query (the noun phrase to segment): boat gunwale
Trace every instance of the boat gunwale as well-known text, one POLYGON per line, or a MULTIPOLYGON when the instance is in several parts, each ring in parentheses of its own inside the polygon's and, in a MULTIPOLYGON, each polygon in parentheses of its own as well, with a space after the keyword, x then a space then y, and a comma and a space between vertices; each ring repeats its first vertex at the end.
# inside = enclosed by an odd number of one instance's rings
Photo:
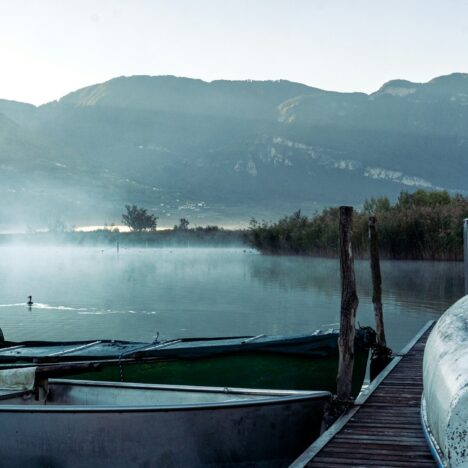
MULTIPOLYGON (((9 359, 4 359, 0 355, 0 371, 4 366, 10 369, 44 365, 50 363, 64 364, 69 363, 78 364, 91 362, 98 365, 145 364, 149 364, 157 362, 172 362, 184 360, 189 361, 195 361, 199 359, 204 359, 231 356, 234 354, 229 348, 225 350, 204 355, 185 356, 175 355, 125 355, 120 358, 117 355, 106 358, 105 356, 89 356, 57 355, 53 356, 49 355, 39 357, 25 356, 9 359), (31 362, 26 361, 30 358, 31 362)), ((301 356, 306 359, 311 357, 308 353, 283 353, 279 350, 257 348, 243 349, 241 348, 235 351, 237 355, 246 355, 254 351, 263 354, 273 355, 273 354, 301 356)), ((328 353, 323 355, 317 354, 313 356, 313 359, 325 359, 339 354, 337 353, 328 353)), ((367 348, 362 349, 357 352, 368 352, 367 348)))
POLYGON ((429 426, 427 414, 427 405, 425 397, 423 392, 421 399, 420 414, 421 424, 424 436, 427 443, 430 449, 432 455, 439 468, 443 468, 449 466, 448 462, 434 436, 432 431, 429 426))
MULTIPOLYGON (((148 350, 144 349, 154 344, 147 344, 141 349, 135 349, 113 354, 81 355, 73 355, 73 349, 65 350, 64 354, 59 353, 36 355, 25 354, 11 355, 2 355, 2 351, 6 351, 9 349, 0 347, 0 366, 18 363, 21 367, 22 361, 31 360, 37 364, 50 361, 59 362, 65 359, 76 362, 81 361, 116 361, 120 362, 150 359, 166 360, 179 359, 196 359, 207 356, 199 355, 199 353, 208 352, 218 356, 231 353, 235 351, 241 353, 262 350, 266 353, 274 353, 281 352, 277 349, 270 349, 277 347, 285 347, 303 344, 313 341, 318 344, 322 341, 327 341, 339 333, 335 331, 328 330, 318 334, 304 334, 285 337, 267 335, 268 340, 245 343, 240 342, 217 346, 209 345, 186 349, 194 352, 193 356, 183 356, 178 353, 185 351, 185 348, 169 348, 175 340, 169 340, 167 347, 160 350, 156 348, 148 350), (152 355, 153 351, 157 353, 152 355)), ((24 347, 66 346, 66 344, 55 342, 39 344, 35 343, 24 347)), ((222 337, 224 338, 200 339, 193 339, 197 342, 204 341, 217 341, 244 338, 242 337, 222 337)), ((125 342, 109 340, 101 340, 97 346, 112 344, 134 344, 131 342, 125 342)), ((177 340, 177 344, 190 344, 190 339, 177 340)), ((93 341, 86 342, 68 342, 69 345, 86 344, 93 341)), ((367 349, 371 346, 363 346, 362 349, 367 349)))
MULTIPOLYGON (((338 329, 334 329, 321 330, 319 329, 309 333, 292 335, 263 335, 260 339, 263 341, 246 342, 246 340, 260 337, 253 335, 217 337, 195 337, 164 340, 160 342, 146 342, 106 339, 99 340, 55 341, 10 341, 6 340, 2 343, 12 346, 0 346, 0 358, 2 351, 9 351, 21 347, 31 348, 40 347, 78 346, 83 345, 93 344, 98 341, 100 345, 132 345, 157 346, 163 345, 168 346, 172 344, 184 344, 197 343, 205 341, 209 343, 214 342, 234 340, 243 340, 238 343, 222 346, 240 346, 245 347, 245 345, 264 345, 268 343, 294 343, 303 341, 307 341, 311 338, 328 338, 339 333, 338 329)), ((136 348, 134 352, 140 351, 136 348)), ((128 352, 124 351, 125 355, 128 352)))
POLYGON ((182 411, 192 411, 209 410, 219 408, 237 408, 255 406, 267 406, 286 403, 296 403, 314 400, 330 400, 332 393, 325 391, 311 391, 256 389, 224 387, 184 386, 175 385, 104 382, 58 379, 50 379, 50 384, 72 386, 124 388, 142 390, 158 390, 179 392, 202 393, 208 392, 216 394, 233 395, 239 394, 257 396, 265 396, 265 399, 238 400, 234 401, 194 403, 171 405, 60 405, 34 404, 18 405, 0 404, 0 413, 37 413, 128 413, 182 411))

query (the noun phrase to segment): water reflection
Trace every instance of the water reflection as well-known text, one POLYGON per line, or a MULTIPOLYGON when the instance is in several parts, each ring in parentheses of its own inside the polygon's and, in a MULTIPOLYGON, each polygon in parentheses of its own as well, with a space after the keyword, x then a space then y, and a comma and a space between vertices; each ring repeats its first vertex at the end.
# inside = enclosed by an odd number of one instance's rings
MULTIPOLYGON (((381 265, 383 284, 383 303, 388 343, 395 350, 400 350, 428 320, 435 320, 454 302, 462 296, 464 287, 463 264, 459 262, 411 262, 383 261, 381 265)), ((338 322, 341 290, 340 291, 339 262, 335 259, 329 259, 285 257, 262 257, 262 260, 250 259, 249 264, 252 276, 262 285, 280 290, 293 292, 310 291, 310 299, 306 313, 317 313, 317 307, 323 307, 329 312, 328 316, 338 322)), ((364 325, 373 325, 372 287, 369 261, 355 261, 357 290, 360 302, 357 313, 357 321, 364 325)))
MULTIPOLYGON (((430 309, 439 312, 462 296, 464 285, 463 266, 461 262, 423 262, 401 261, 381 261, 384 299, 410 305, 415 308, 430 309)), ((335 259, 303 258, 295 257, 262 257, 261 262, 257 259, 250 259, 249 264, 253 278, 265 285, 273 285, 279 289, 310 290, 331 297, 335 297, 340 294, 339 262, 335 259)), ((355 264, 356 278, 358 293, 361 298, 372 298, 372 286, 369 261, 357 260, 355 264)))
MULTIPOLYGON (((339 322, 340 291, 339 266, 337 260, 291 257, 267 257, 236 249, 121 249, 118 255, 115 249, 65 248, 4 248, 0 249, 0 325, 7 339, 94 339, 107 338, 151 341, 159 330, 162 338, 193 336, 302 333, 339 322), (29 312, 23 299, 32 293, 35 303, 29 312)), ((463 269, 460 263, 398 262, 382 262, 385 317, 389 342, 394 349, 401 349, 427 320, 435 318, 463 293, 463 269)), ((369 263, 360 261, 355 263, 359 298, 358 321, 364 325, 373 325, 369 263)))

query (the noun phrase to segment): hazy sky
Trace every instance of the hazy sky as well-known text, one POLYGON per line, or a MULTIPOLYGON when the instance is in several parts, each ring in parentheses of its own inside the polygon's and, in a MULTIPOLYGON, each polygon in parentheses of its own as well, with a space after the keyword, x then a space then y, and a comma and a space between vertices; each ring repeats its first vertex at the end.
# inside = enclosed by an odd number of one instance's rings
POLYGON ((436 76, 457 71, 468 72, 468 0, 185 0, 0 0, 0 98, 13 99, 37 104, 56 99, 75 89, 121 75, 147 74, 154 75, 168 74, 206 79, 288 79, 327 89, 372 92, 390 79, 401 78, 424 82, 436 76))

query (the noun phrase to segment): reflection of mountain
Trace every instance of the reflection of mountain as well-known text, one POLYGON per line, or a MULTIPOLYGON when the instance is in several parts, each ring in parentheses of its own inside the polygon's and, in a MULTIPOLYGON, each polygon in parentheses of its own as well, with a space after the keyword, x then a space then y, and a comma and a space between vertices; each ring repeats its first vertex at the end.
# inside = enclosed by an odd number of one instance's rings
MULTIPOLYGON (((463 266, 460 262, 398 262, 384 261, 381 265, 383 284, 383 295, 384 307, 386 301, 399 303, 403 309, 406 303, 413 309, 417 303, 422 308, 440 312, 460 298, 463 294, 464 285, 463 266)), ((294 290, 309 290, 337 300, 341 294, 339 271, 339 261, 331 259, 284 257, 262 257, 262 262, 252 259, 249 263, 249 270, 252 278, 264 285, 294 290)), ((370 302, 372 297, 372 286, 369 265, 367 261, 356 261, 355 266, 358 295, 362 301, 370 302)))
POLYGON ((175 77, 121 77, 71 93, 59 100, 39 107, 8 101, 0 101, 0 174, 4 204, 2 218, 17 214, 24 219, 40 218, 57 211, 70 221, 85 219, 102 222, 105 216, 119 217, 123 204, 130 202, 146 205, 168 219, 188 215, 193 219, 218 220, 226 217, 247 220, 252 214, 259 217, 282 214, 298 207, 311 208, 313 204, 358 203, 368 196, 382 194, 393 196, 403 189, 444 187, 453 190, 468 190, 464 176, 468 171, 468 139, 468 74, 453 74, 421 84, 399 80, 389 82, 374 94, 329 92, 287 81, 265 82, 202 81, 175 77))

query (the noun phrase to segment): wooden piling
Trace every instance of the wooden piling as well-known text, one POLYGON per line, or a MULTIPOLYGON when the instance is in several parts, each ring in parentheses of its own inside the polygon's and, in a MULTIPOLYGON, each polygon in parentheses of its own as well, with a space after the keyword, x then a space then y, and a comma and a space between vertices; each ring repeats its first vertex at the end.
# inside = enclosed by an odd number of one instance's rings
POLYGON ((382 300, 381 275, 378 244, 378 236, 376 227, 377 219, 375 216, 370 216, 368 221, 370 253, 370 261, 372 278, 373 290, 372 300, 374 309, 376 330, 376 343, 379 348, 387 348, 386 342, 384 326, 382 300))
POLYGON ((356 311, 359 302, 356 290, 353 255, 352 250, 352 230, 353 208, 349 206, 342 206, 339 208, 340 216, 339 232, 340 244, 340 272, 342 289, 340 319, 340 331, 338 343, 339 349, 339 363, 337 379, 337 398, 342 401, 350 400, 354 358, 355 319, 356 311))

